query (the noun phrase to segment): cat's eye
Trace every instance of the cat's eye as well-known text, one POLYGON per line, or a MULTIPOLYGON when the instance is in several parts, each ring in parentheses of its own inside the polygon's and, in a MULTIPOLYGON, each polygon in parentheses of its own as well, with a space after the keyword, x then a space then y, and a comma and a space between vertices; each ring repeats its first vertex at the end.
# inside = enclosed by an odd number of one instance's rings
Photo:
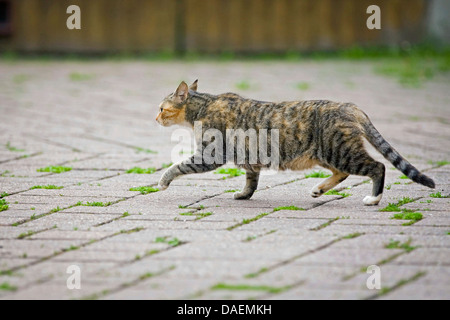
POLYGON ((161 112, 163 112, 163 108, 161 106, 160 111, 161 112))

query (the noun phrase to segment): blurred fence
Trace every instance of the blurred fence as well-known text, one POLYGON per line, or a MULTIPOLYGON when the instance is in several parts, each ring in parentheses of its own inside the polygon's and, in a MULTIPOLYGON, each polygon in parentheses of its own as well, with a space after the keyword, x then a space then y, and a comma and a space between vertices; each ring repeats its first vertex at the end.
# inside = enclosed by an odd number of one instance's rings
POLYGON ((0 49, 30 52, 204 52, 208 53, 229 52, 245 52, 249 53, 321 50, 346 48, 355 45, 389 45, 407 41, 413 43, 424 38, 429 2, 425 0, 0 0, 1 20, 0 49), (366 14, 367 6, 377 4, 381 9, 381 30, 369 30, 366 26, 366 21, 370 14, 366 14), (77 4, 81 10, 81 30, 69 30, 66 26, 66 21, 69 16, 66 12, 67 6, 77 4))

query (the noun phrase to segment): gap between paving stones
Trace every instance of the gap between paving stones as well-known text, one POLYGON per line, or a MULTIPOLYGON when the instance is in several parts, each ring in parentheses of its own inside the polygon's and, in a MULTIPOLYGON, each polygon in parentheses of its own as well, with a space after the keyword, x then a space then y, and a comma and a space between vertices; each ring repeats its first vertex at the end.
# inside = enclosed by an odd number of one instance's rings
MULTIPOLYGON (((346 239, 346 237, 340 237, 326 244, 281 262, 265 269, 264 272, 269 271, 292 262, 307 255, 317 252, 330 246, 339 241, 346 239)), ((150 275, 149 274, 140 276, 135 280, 127 283, 122 283, 114 288, 98 294, 94 294, 94 297, 102 297, 108 294, 117 292, 137 284, 141 281, 153 276, 165 273, 173 269, 172 267, 171 269, 163 270, 159 273, 150 275)), ((26 267, 34 265, 52 258, 70 250, 70 249, 64 249, 50 256, 42 258, 35 262, 32 262, 27 265, 17 267, 4 271, 0 271, 0 274, 10 273, 26 267)), ((414 276, 413 279, 407 279, 403 282, 395 285, 388 289, 389 292, 398 288, 422 276, 424 274, 420 274, 418 277, 414 276)), ((115 234, 98 239, 89 241, 89 242, 78 246, 81 248, 91 244, 122 233, 115 233, 115 234)), ((257 191, 265 190, 297 181, 305 179, 306 178, 299 178, 292 180, 259 190, 257 191)), ((213 198, 226 192, 222 192, 210 196, 204 197, 188 205, 191 206, 203 200, 213 198)), ((311 230, 316 231, 322 229, 338 219, 338 218, 334 219, 331 219, 326 223, 320 226, 316 229, 311 230)), ((390 261, 407 252, 402 252, 402 253, 394 255, 380 262, 382 264, 390 261)), ((314 205, 311 209, 322 205, 328 202, 343 199, 343 197, 339 197, 314 205)), ((121 199, 113 203, 115 203, 133 198, 139 196, 140 194, 137 195, 121 199)), ((100 224, 101 225, 115 221, 123 217, 119 217, 100 224)), ((385 293, 379 293, 368 298, 370 299, 379 297, 385 293)), ((363 182, 351 185, 352 188, 359 186, 365 183, 365 180, 363 182)), ((117 176, 116 174, 115 175, 94 180, 95 181, 102 180, 117 176)), ((34 234, 46 231, 53 228, 46 228, 46 229, 33 232, 34 234)), ((300 282, 300 283, 292 285, 289 289, 300 285, 304 282, 300 282)), ((141 231, 134 228, 126 232, 132 232, 141 231)), ((203 208, 194 208, 193 213, 203 208)), ((440 167, 439 165, 428 169, 429 170, 440 167)), ((413 199, 416 201, 424 197, 418 197, 413 199)), ((231 230, 242 225, 243 224, 239 224, 234 227, 231 230)), ((258 271, 255 276, 255 277, 263 272, 258 271)), ((126 263, 133 263, 134 261, 124 262, 126 263)), ((29 236, 30 235, 25 235, 23 239, 29 236)), ((271 231, 263 235, 272 233, 271 231)), ((42 217, 48 214, 38 216, 42 217)), ((148 255, 145 255, 141 258, 144 258, 148 255)), ((348 277, 346 280, 350 279, 352 277, 348 277)), ((337 191, 344 190, 342 188, 337 191)))
MULTIPOLYGON (((85 135, 81 135, 80 137, 96 141, 98 141, 107 143, 124 147, 132 149, 136 151, 143 150, 146 148, 143 148, 125 143, 118 141, 108 139, 87 134, 83 134, 85 135)), ((157 151, 150 150, 151 152, 149 153, 157 153, 157 151)))
POLYGON ((395 284, 391 287, 383 288, 378 292, 364 299, 367 300, 373 300, 381 297, 393 291, 394 290, 401 288, 403 286, 418 280, 419 279, 427 274, 427 272, 425 271, 418 271, 416 274, 409 278, 400 280, 395 284))
POLYGON ((83 152, 83 151, 79 149, 63 143, 53 141, 47 138, 44 138, 33 135, 26 134, 25 136, 26 136, 35 140, 41 141, 43 142, 51 145, 60 147, 71 150, 73 152, 83 152))
MULTIPOLYGON (((46 261, 70 251, 78 250, 93 244, 112 237, 124 234, 139 232, 147 228, 137 227, 127 230, 123 230, 103 237, 99 239, 91 240, 78 246, 72 246, 68 248, 60 250, 49 256, 41 258, 36 261, 28 263, 28 264, 16 267, 6 270, 0 270, 0 276, 11 274, 18 271, 18 270, 33 266, 46 261)), ((104 296, 115 293, 135 285, 146 279, 164 274, 176 268, 173 265, 163 269, 155 273, 145 273, 134 280, 130 282, 125 282, 116 286, 111 289, 107 289, 97 293, 82 297, 81 299, 97 299, 104 296)), ((137 258, 117 264, 117 267, 129 265, 155 255, 172 249, 188 243, 185 241, 177 241, 176 245, 169 245, 164 249, 152 250, 137 258)), ((52 277, 47 276, 47 277, 39 279, 27 286, 41 284, 52 279, 52 277)), ((96 262, 95 260, 90 262, 96 262)), ((50 228, 46 230, 53 229, 50 228)))
MULTIPOLYGON (((77 250, 85 247, 97 242, 119 235, 126 233, 130 233, 139 232, 145 228, 141 228, 138 227, 127 230, 124 230, 102 237, 99 239, 93 239, 87 242, 80 244, 79 246, 71 247, 57 251, 50 255, 24 265, 18 266, 5 270, 0 270, 0 276, 10 274, 24 268, 35 265, 39 263, 43 262, 60 255, 68 251, 77 250)), ((25 241, 34 241, 32 240, 22 240, 25 241)))
POLYGON ((30 158, 36 156, 41 155, 44 153, 42 152, 37 152, 30 154, 26 154, 19 156, 18 156, 14 158, 1 161, 0 160, 0 164, 2 164, 18 160, 30 158))
MULTIPOLYGON (((336 243, 345 239, 354 238, 364 234, 365 233, 358 233, 337 238, 317 248, 309 250, 306 252, 263 269, 259 270, 253 274, 247 275, 250 279, 256 277, 263 273, 268 272, 279 267, 289 264, 296 260, 306 256, 320 251, 331 246, 336 243)), ((375 299, 408 283, 417 279, 418 277, 414 276, 412 280, 408 279, 368 298, 369 299, 375 299)), ((274 209, 272 212, 258 215, 253 219, 249 219, 250 221, 246 223, 242 222, 228 228, 230 231, 243 225, 260 219, 276 211, 274 209)), ((377 263, 377 265, 382 265, 387 263, 408 252, 406 250, 402 252, 394 254, 383 260, 377 263)), ((317 227, 309 230, 312 231, 318 231, 328 226, 339 219, 337 216, 336 218, 330 219, 325 223, 317 227)), ((345 198, 341 196, 341 197, 332 199, 315 205, 311 208, 304 210, 305 211, 318 207, 328 202, 343 199, 345 198)), ((343 277, 343 281, 349 280, 361 272, 359 271, 343 277)), ((363 181, 352 185, 351 189, 365 184, 368 180, 363 181)), ((279 184, 273 187, 290 183, 301 180, 303 178, 299 178, 285 183, 279 184)), ((440 167, 439 165, 421 171, 424 172, 440 167)), ((268 232, 254 238, 259 238, 265 235, 273 233, 274 232, 268 232)), ((414 202, 425 197, 414 198, 414 202)), ((346 188, 335 189, 338 191, 344 190, 346 188)), ((412 184, 411 180, 408 184, 412 184)), ((420 274, 420 276, 425 274, 420 274)), ((269 188, 265 188, 264 190, 269 188)))

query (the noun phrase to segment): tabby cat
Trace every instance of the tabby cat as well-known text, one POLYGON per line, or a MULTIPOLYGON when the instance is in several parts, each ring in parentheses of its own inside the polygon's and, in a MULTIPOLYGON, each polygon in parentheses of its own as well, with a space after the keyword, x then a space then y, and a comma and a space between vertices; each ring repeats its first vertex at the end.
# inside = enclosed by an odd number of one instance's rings
MULTIPOLYGON (((297 101, 275 103, 246 99, 234 93, 227 93, 216 95, 197 92, 197 79, 190 87, 183 81, 175 91, 162 101, 156 120, 161 126, 182 125, 193 128, 196 121, 201 121, 203 131, 213 127, 224 134, 227 129, 279 130, 279 170, 303 170, 318 165, 330 170, 334 174, 311 189, 311 197, 320 196, 347 178, 350 174, 370 177, 373 182, 372 194, 363 199, 364 205, 377 205, 381 199, 384 186, 385 166, 371 157, 364 148, 363 138, 367 139, 386 159, 413 181, 431 188, 435 187, 434 181, 420 172, 398 153, 381 135, 373 125, 366 114, 352 103, 339 103, 325 100, 297 101)), ((162 175, 158 186, 161 190, 166 189, 175 178, 181 175, 211 171, 223 165, 225 162, 212 163, 203 161, 195 163, 194 159, 208 144, 203 142, 195 154, 188 159, 174 164, 162 175)), ((246 169, 246 184, 242 192, 235 194, 235 199, 249 199, 257 188, 260 170, 269 165, 247 162, 238 166, 246 169)), ((248 152, 249 145, 247 141, 244 152, 248 152)), ((235 150, 236 153, 244 150, 235 150)))

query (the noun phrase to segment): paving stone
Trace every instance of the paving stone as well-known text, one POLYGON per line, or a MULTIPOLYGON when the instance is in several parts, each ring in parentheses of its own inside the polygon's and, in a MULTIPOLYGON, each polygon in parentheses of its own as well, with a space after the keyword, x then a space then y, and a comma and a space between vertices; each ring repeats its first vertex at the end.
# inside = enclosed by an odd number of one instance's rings
MULTIPOLYGON (((17 287, 16 292, 0 290, 0 299, 251 299, 446 299, 450 298, 449 219, 450 165, 438 165, 436 161, 450 161, 449 98, 448 82, 436 78, 427 81, 426 90, 404 88, 393 81, 372 74, 373 62, 333 61, 315 62, 229 62, 225 64, 169 62, 126 62, 122 64, 48 61, 44 64, 32 62, 21 64, 0 63, 0 111, 9 116, 0 129, 0 194, 7 193, 8 210, 0 212, 0 282, 17 287), (354 102, 362 108, 385 138, 414 165, 436 181, 434 190, 401 178, 401 173, 369 145, 369 152, 386 166, 386 187, 379 206, 364 206, 362 199, 371 193, 372 183, 367 177, 351 176, 334 188, 350 196, 324 195, 317 199, 310 196, 310 190, 325 178, 306 178, 305 174, 316 170, 329 171, 318 166, 301 172, 263 172, 258 189, 249 201, 234 201, 232 190, 243 190, 246 176, 230 177, 212 172, 184 176, 174 180, 167 190, 144 194, 129 188, 143 186, 156 186, 169 163, 178 161, 171 153, 180 142, 173 135, 175 128, 162 128, 153 121, 159 104, 173 78, 180 70, 184 75, 195 74, 204 79, 204 92, 226 92, 249 73, 258 80, 256 86, 245 92, 246 96, 269 101, 284 101, 302 99, 325 99, 354 102), (379 210, 406 197, 417 199, 400 207, 420 211, 424 219, 405 227, 405 220, 390 219, 394 213, 379 210), (383 291, 367 289, 364 268, 377 262, 381 269, 383 291), (218 283, 285 288, 277 293, 261 290, 213 290, 218 283), (73 265, 81 267, 81 290, 69 290, 67 267, 73 265), (72 81, 66 76, 76 70, 96 75, 89 83, 72 81), (70 166, 72 170, 61 174, 36 171, 50 165, 70 166), (291 81, 307 77, 311 89, 300 94, 291 81), (11 79, 16 74, 27 74, 31 78, 19 89, 11 79), (156 168, 153 174, 125 173, 133 167, 156 168), (106 207, 76 206, 78 202, 114 202, 106 207), (350 75, 358 90, 348 90, 345 81, 350 75), (63 189, 30 189, 37 185, 57 185, 63 189), (275 210, 275 208, 295 206, 304 210, 275 210), (5 147, 7 143, 24 151, 16 152, 5 147), (401 245, 406 243, 414 249, 408 253, 401 245), (401 248, 386 248, 396 240, 401 248), (430 197, 438 191, 446 198, 430 197)), ((182 137, 194 137, 187 130, 182 137)))

